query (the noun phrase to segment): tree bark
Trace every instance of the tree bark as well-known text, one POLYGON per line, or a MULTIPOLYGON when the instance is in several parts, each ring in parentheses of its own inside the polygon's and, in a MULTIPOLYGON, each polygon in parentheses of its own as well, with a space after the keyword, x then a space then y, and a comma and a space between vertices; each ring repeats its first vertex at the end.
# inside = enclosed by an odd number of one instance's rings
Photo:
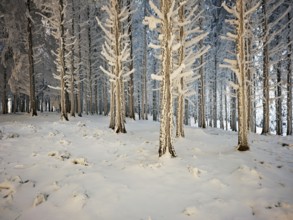
POLYGON ((277 66, 277 84, 275 93, 276 99, 276 134, 278 135, 282 135, 283 133, 283 128, 282 123, 283 125, 282 116, 282 86, 281 81, 282 83, 281 76, 282 78, 281 71, 281 62, 279 62, 277 66))
MULTIPOLYGON (((183 137, 185 136, 183 127, 184 113, 184 104, 185 98, 183 92, 185 88, 184 87, 184 77, 180 76, 178 88, 178 92, 177 109, 176 114, 177 112, 176 119, 176 137, 183 137)), ((180 46, 178 54, 179 58, 178 66, 180 66, 184 61, 184 57, 185 53, 184 46, 184 28, 182 25, 179 30, 179 42, 181 42, 181 46, 180 46)), ((181 5, 178 12, 179 16, 179 22, 183 23, 185 19, 184 16, 184 7, 185 6, 181 5)), ((179 4, 180 5, 182 1, 180 1, 179 4)))
MULTIPOLYGON (((293 53, 292 48, 292 43, 288 45, 288 50, 289 52, 287 54, 288 59, 287 74, 287 130, 286 134, 288 135, 292 135, 292 94, 292 53, 293 53)), ((292 33, 292 29, 290 22, 288 22, 288 35, 287 40, 289 44, 292 41, 292 35, 289 33, 292 33)), ((290 21, 292 17, 291 18, 291 13, 288 13, 288 21, 290 21)))
POLYGON ((58 55, 60 68, 60 78, 61 98, 61 119, 65 119, 67 122, 68 120, 66 105, 66 94, 65 73, 65 58, 64 33, 65 35, 64 28, 64 9, 63 0, 59 0, 60 10, 59 8, 60 23, 60 27, 61 37, 59 40, 59 51, 58 55))
POLYGON ((245 32, 244 6, 246 4, 241 0, 237 0, 236 5, 236 9, 239 13, 239 25, 237 31, 237 57, 239 57, 238 63, 239 73, 240 78, 238 80, 239 89, 238 90, 238 124, 239 128, 238 135, 238 150, 241 151, 245 151, 249 150, 248 140, 247 117, 247 78, 245 70, 245 38, 244 40, 245 32))
POLYGON ((175 150, 172 143, 173 109, 171 83, 171 63, 172 65, 171 58, 171 45, 170 45, 172 33, 172 25, 169 21, 168 17, 168 13, 170 13, 171 4, 171 0, 161 0, 161 12, 163 15, 162 28, 162 32, 164 35, 162 42, 162 72, 163 76, 162 87, 162 108, 160 128, 159 156, 161 157, 167 153, 169 153, 172 157, 176 157, 175 150))
MULTIPOLYGON (((28 43, 28 51, 29 69, 30 87, 30 111, 32 116, 37 116, 36 102, 35 91, 35 82, 34 63, 33 47, 32 32, 32 24, 31 19, 29 16, 27 19, 27 25, 28 43)), ((27 6, 28 14, 30 14, 31 10, 31 5, 30 7, 31 1, 32 0, 27 0, 27 6)))
POLYGON ((1 79, 2 83, 3 86, 1 87, 3 88, 2 95, 2 114, 7 114, 8 112, 8 105, 7 88, 7 70, 5 66, 3 66, 3 82, 1 79))
POLYGON ((269 113, 270 115, 269 108, 270 103, 269 96, 269 52, 268 37, 267 33, 268 31, 267 10, 266 0, 263 0, 262 5, 263 5, 264 23, 263 27, 264 31, 263 47, 263 123, 262 134, 265 135, 269 134, 270 130, 269 125, 270 127, 269 120, 270 120, 269 113))

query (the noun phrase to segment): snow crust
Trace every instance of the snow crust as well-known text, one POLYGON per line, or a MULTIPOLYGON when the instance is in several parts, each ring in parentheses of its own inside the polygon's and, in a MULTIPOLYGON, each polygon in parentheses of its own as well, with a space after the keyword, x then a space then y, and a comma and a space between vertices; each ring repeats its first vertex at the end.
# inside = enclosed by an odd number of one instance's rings
POLYGON ((40 114, 35 118, 26 114, 0 115, 0 219, 16 219, 21 220, 30 219, 86 219, 117 219, 121 220, 140 219, 163 220, 212 219, 241 219, 286 220, 293 219, 293 146, 293 137, 289 137, 250 135, 251 152, 236 152, 237 133, 209 128, 205 130, 187 126, 185 130, 186 138, 175 139, 174 144, 178 157, 174 158, 166 157, 158 158, 158 149, 159 123, 150 121, 127 121, 128 133, 118 135, 108 128, 109 117, 95 116, 71 117, 69 122, 60 121, 58 113, 40 114))

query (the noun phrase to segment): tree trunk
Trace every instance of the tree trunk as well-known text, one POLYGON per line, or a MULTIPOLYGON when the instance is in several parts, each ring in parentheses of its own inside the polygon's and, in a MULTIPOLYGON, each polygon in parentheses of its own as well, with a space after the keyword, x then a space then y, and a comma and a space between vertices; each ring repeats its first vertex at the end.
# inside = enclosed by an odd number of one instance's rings
POLYGON ((276 98, 275 103, 276 101, 276 131, 277 135, 282 135, 283 133, 283 129, 282 122, 283 124, 282 117, 282 86, 281 81, 282 83, 281 66, 281 62, 279 62, 277 66, 277 84, 275 93, 276 98))
MULTIPOLYGON (((236 93, 235 89, 231 88, 231 94, 232 94, 231 98, 230 102, 231 100, 230 112, 231 110, 230 116, 231 114, 230 118, 231 116, 230 122, 230 126, 232 131, 237 131, 237 127, 236 118, 237 114, 236 109, 237 109, 235 93, 236 93)), ((235 77, 236 76, 232 75, 231 80, 232 82, 236 83, 235 77)))
POLYGON ((114 88, 115 86, 113 82, 112 81, 110 87, 111 92, 110 101, 110 121, 109 128, 113 129, 114 131, 115 127, 115 91, 114 93, 115 88, 114 88))
MULTIPOLYGON (((32 32, 32 24, 31 19, 29 16, 27 19, 27 25, 28 43, 28 51, 29 69, 30 87, 30 107, 31 115, 33 116, 37 116, 36 102, 35 91, 35 82, 34 63, 33 47, 32 32)), ((31 0, 27 0, 27 8, 28 14, 30 14, 31 8, 30 9, 31 0)))
POLYGON ((167 153, 169 153, 172 157, 176 157, 175 149, 172 144, 172 137, 173 115, 172 90, 171 79, 171 70, 172 60, 171 62, 172 56, 171 47, 172 23, 170 23, 168 17, 168 13, 170 13, 171 0, 161 0, 161 12, 163 16, 162 25, 162 33, 164 37, 162 41, 162 72, 163 76, 162 85, 162 104, 163 102, 162 108, 160 128, 159 156, 161 157, 167 153))
MULTIPOLYGON (((287 54, 288 59, 287 76, 287 131, 287 135, 292 135, 292 94, 292 53, 293 53, 292 48, 292 44, 293 43, 289 44, 292 40, 292 35, 289 33, 292 33, 291 26, 290 22, 288 22, 288 33, 289 31, 288 38, 287 36, 289 47, 288 45, 288 50, 289 52, 287 54)), ((288 13, 288 21, 292 20, 291 19, 291 13, 288 13)))
POLYGON ((63 0, 59 0, 60 9, 59 10, 61 20, 60 21, 60 27, 61 37, 59 40, 59 51, 58 56, 60 68, 60 78, 61 98, 61 119, 65 119, 67 122, 68 120, 66 105, 66 96, 65 73, 65 59, 64 34, 65 34, 64 29, 64 9, 63 0))
MULTIPOLYGON (((128 83, 128 93, 129 95, 128 100, 129 98, 128 104, 128 108, 129 110, 128 115, 130 118, 135 120, 134 100, 134 89, 133 74, 131 74, 130 77, 130 79, 128 83)), ((130 14, 128 18, 128 23, 129 27, 128 29, 128 33, 130 44, 130 55, 129 70, 132 70, 133 68, 133 50, 132 31, 132 14, 130 14)), ((131 7, 131 0, 128 0, 127 3, 127 5, 130 9, 131 7)))
MULTIPOLYGON (((204 69, 203 65, 204 61, 204 55, 201 55, 200 59, 200 63, 199 65, 201 66, 199 71, 200 77, 199 94, 199 127, 204 128, 206 128, 205 111, 205 82, 204 69)), ((200 40, 200 47, 201 49, 203 44, 200 40)))
POLYGON ((120 12, 120 10, 119 5, 117 0, 112 0, 113 7, 115 7, 114 24, 113 33, 114 31, 114 41, 115 61, 114 74, 116 75, 115 86, 115 106, 116 110, 115 115, 115 132, 118 133, 126 133, 125 124, 124 126, 123 109, 123 104, 124 100, 123 100, 122 87, 122 80, 121 75, 119 75, 122 70, 121 55, 121 46, 120 25, 120 21, 118 16, 120 12))
POLYGON ((7 114, 8 112, 8 105, 7 88, 7 70, 5 66, 3 66, 3 82, 1 79, 2 83, 3 86, 1 87, 3 88, 2 95, 2 114, 7 114))
MULTIPOLYGON (((74 45, 72 45, 71 50, 72 54, 71 55, 71 71, 70 88, 70 103, 71 101, 70 114, 71 116, 75 117, 75 91, 74 93, 75 85, 75 76, 74 78, 75 73, 75 69, 74 64, 75 58, 74 45)), ((74 38, 75 34, 75 15, 74 0, 72 0, 72 35, 74 38)))
MULTIPOLYGON (((184 104, 185 98, 183 92, 185 88, 184 87, 184 78, 182 75, 179 80, 178 91, 177 111, 176 120, 176 137, 184 137, 183 121, 184 119, 184 104)), ((183 26, 181 26, 179 30, 179 42, 181 42, 181 45, 179 49, 178 55, 179 59, 178 66, 180 66, 184 61, 185 54, 184 45, 185 47, 183 40, 184 42, 184 35, 185 35, 183 26)), ((184 7, 185 6, 181 5, 178 12, 179 16, 179 22, 183 22, 182 23, 185 21, 184 14, 184 7)), ((183 1, 180 1, 179 4, 180 6, 180 3, 183 1)))
POLYGON ((264 23, 263 28, 264 33, 263 52, 263 123, 262 134, 264 135, 269 134, 270 130, 270 126, 269 121, 270 120, 269 113, 270 115, 269 108, 270 103, 269 96, 269 53, 268 36, 267 34, 268 30, 267 11, 266 13, 267 9, 266 0, 263 0, 263 5, 264 23))
POLYGON ((238 124, 239 128, 238 135, 238 150, 241 151, 245 151, 249 150, 248 140, 247 119, 247 77, 245 71, 245 38, 244 40, 245 33, 245 29, 244 8, 245 4, 244 4, 243 0, 237 0, 236 5, 237 10, 239 13, 239 24, 237 32, 237 57, 239 57, 238 62, 239 74, 238 83, 239 87, 238 92, 238 124))

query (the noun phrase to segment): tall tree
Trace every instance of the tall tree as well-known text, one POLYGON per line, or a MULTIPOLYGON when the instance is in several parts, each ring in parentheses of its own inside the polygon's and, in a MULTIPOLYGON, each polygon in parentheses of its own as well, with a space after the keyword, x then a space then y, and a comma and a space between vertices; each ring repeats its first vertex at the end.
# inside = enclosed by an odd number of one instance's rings
POLYGON ((121 27, 122 21, 126 21, 130 13, 129 9, 127 7, 123 7, 120 11, 120 6, 117 0, 111 0, 108 5, 103 6, 102 10, 106 11, 108 15, 108 19, 107 19, 105 24, 102 23, 97 16, 96 18, 99 25, 106 35, 106 39, 103 46, 102 50, 102 54, 108 62, 110 68, 107 70, 101 66, 101 70, 110 78, 111 84, 114 94, 111 93, 111 102, 115 101, 115 125, 114 129, 116 133, 126 133, 126 132, 123 114, 124 109, 123 108, 125 100, 122 98, 124 97, 123 93, 124 93, 122 84, 124 79, 134 72, 131 70, 126 72, 124 63, 129 61, 130 53, 129 45, 126 41, 127 33, 121 34, 121 27))
POLYGON ((249 150, 248 136, 247 103, 248 105, 247 92, 247 74, 246 69, 245 44, 245 40, 247 36, 247 32, 248 28, 247 23, 247 17, 256 10, 259 5, 260 4, 256 4, 253 8, 246 8, 247 4, 246 0, 236 0, 236 7, 231 7, 227 6, 225 2, 222 5, 228 13, 232 14, 236 18, 227 20, 227 22, 233 26, 236 30, 236 33, 227 32, 227 39, 230 40, 235 41, 236 45, 236 55, 234 60, 230 59, 224 59, 225 64, 220 65, 223 67, 226 67, 230 69, 235 73, 237 80, 237 84, 231 83, 231 85, 237 90, 238 106, 238 151, 245 151, 249 150))
POLYGON ((35 81, 34 62, 33 46, 32 31, 32 19, 30 14, 31 12, 31 0, 27 0, 27 24, 28 44, 28 55, 29 67, 30 87, 30 107, 31 115, 33 116, 37 116, 36 102, 35 91, 35 81))
POLYGON ((174 72, 172 68, 172 47, 175 39, 174 32, 172 27, 173 17, 176 12, 174 9, 175 5, 175 1, 167 0, 161 0, 160 5, 160 9, 150 0, 150 7, 154 10, 158 17, 151 16, 145 18, 144 22, 148 25, 151 30, 155 29, 159 24, 161 28, 161 32, 160 45, 151 44, 152 48, 160 48, 161 50, 162 73, 160 76, 156 75, 152 75, 152 78, 155 79, 161 80, 161 92, 162 90, 161 99, 161 103, 163 103, 161 109, 160 134, 159 153, 160 157, 168 153, 172 157, 176 157, 175 149, 174 149, 172 141, 173 113, 172 80, 172 76, 174 72))

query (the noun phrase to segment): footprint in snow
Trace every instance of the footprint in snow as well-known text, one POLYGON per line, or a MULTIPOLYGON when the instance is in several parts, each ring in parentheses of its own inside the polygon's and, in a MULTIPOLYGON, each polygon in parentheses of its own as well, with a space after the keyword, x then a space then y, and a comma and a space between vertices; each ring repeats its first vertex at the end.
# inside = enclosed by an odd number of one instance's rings
POLYGON ((49 152, 48 155, 48 156, 53 157, 55 158, 63 161, 68 159, 72 156, 71 155, 70 153, 66 151, 62 152, 56 151, 51 151, 53 152, 49 152))
POLYGON ((89 165, 86 159, 81 157, 82 158, 77 158, 72 160, 72 163, 77 165, 77 164, 85 166, 88 166, 89 165))
POLYGON ((33 207, 35 207, 41 204, 46 201, 47 201, 47 200, 49 196, 49 194, 39 193, 34 200, 33 205, 33 207))
POLYGON ((59 142, 60 144, 65 145, 69 145, 72 143, 70 141, 63 139, 62 138, 59 142))

